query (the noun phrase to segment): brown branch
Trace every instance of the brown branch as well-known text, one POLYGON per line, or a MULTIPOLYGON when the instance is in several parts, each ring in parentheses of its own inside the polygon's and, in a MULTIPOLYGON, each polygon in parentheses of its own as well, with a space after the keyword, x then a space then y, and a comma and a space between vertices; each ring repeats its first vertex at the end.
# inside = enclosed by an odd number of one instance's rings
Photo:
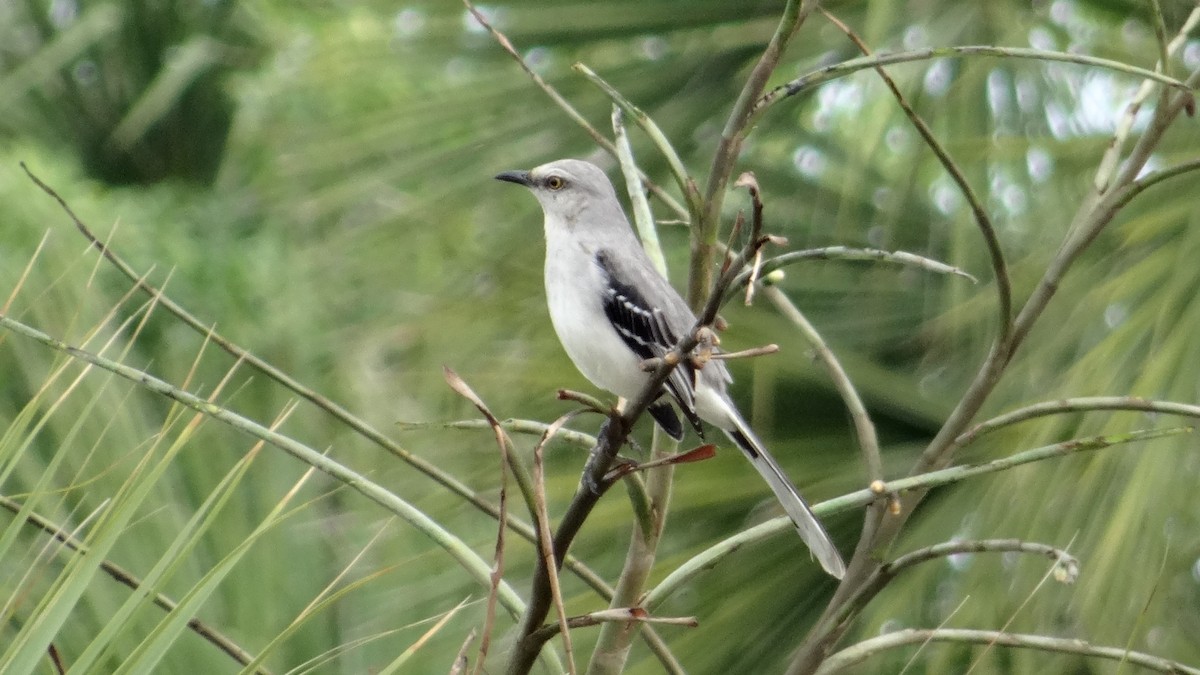
POLYGON ((788 0, 772 38, 752 70, 736 100, 724 127, 712 160, 704 195, 705 208, 698 223, 693 224, 691 243, 691 256, 687 294, 687 302, 696 310, 703 297, 708 297, 712 280, 712 267, 715 259, 719 222, 728 183, 739 155, 756 103, 783 56, 790 41, 816 5, 814 0, 788 0))
MULTIPOLYGON (((457 393, 473 404, 485 418, 493 432, 500 453, 500 470, 498 508, 499 512, 497 533, 481 640, 476 666, 473 670, 473 675, 480 675, 491 643, 491 636, 494 626, 500 583, 503 577, 504 546, 508 512, 507 507, 507 484, 508 468, 512 460, 512 442, 499 421, 484 402, 464 380, 450 368, 443 366, 443 375, 448 385, 457 393)), ((473 629, 467 641, 475 635, 473 629)))

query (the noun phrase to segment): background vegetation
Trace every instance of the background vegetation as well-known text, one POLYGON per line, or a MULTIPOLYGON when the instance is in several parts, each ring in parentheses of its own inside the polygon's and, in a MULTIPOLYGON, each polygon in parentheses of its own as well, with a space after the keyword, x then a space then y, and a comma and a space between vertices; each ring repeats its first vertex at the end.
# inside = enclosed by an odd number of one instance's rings
MULTIPOLYGON (((473 418, 476 412, 442 383, 442 364, 458 371, 500 416, 550 420, 566 410, 553 391, 587 386, 557 346, 545 315, 541 287, 540 216, 532 199, 492 182, 494 173, 566 156, 601 156, 455 2, 154 3, 93 1, 0 4, 0 292, 7 316, 180 385, 266 425, 288 411, 278 430, 365 474, 433 517, 487 559, 495 540, 495 522, 319 410, 211 345, 140 295, 75 232, 67 216, 19 170, 23 160, 141 274, 226 337, 332 399, 492 501, 498 490, 498 453, 487 431, 406 430, 395 423, 473 418)), ((469 630, 482 624, 486 591, 422 534, 320 473, 302 480, 308 466, 213 420, 195 421, 164 398, 11 333, 0 336, 0 492, 68 529, 131 572, 178 600, 203 587, 194 612, 279 671, 366 673, 386 667, 461 600, 469 602, 403 665, 404 672, 445 672, 469 630), (100 515, 114 501, 129 505, 119 522, 100 515)), ((844 362, 879 426, 887 477, 905 473, 966 387, 996 330, 989 262, 964 201, 873 72, 864 71, 777 106, 761 119, 737 166, 756 172, 768 203, 768 227, 798 248, 839 245, 908 250, 944 260, 982 278, 980 285, 898 266, 816 261, 791 268, 781 288, 806 312, 844 362)), ((870 605, 845 642, 901 627, 979 627, 1078 638, 1200 664, 1200 456, 1192 438, 1057 459, 936 491, 897 544, 902 551, 956 538, 1016 537, 1068 548, 1084 566, 1077 585, 1042 584, 1047 565, 1032 556, 955 557, 916 568, 870 605)), ((980 57, 899 64, 889 70, 983 197, 1009 259, 1016 296, 1027 295, 1067 230, 1139 79, 1082 65, 980 57)), ((1184 175, 1131 203, 1077 265, 987 406, 986 416, 1027 403, 1070 396, 1126 394, 1194 403, 1200 396, 1197 182, 1184 175)), ((782 2, 504 2, 483 8, 534 68, 603 129, 611 102, 569 67, 582 60, 657 120, 695 174, 703 176, 733 99, 778 20, 782 2)), ((101 573, 63 585, 77 561, 22 518, 0 517, 1 648, 16 672, 54 672, 38 635, 51 639, 66 665, 88 672, 237 672, 237 664, 199 637, 162 623, 165 615, 101 573)), ((699 616, 701 627, 658 629, 690 673, 777 672, 834 589, 792 536, 737 552, 662 606, 660 614, 699 616)), ((878 51, 975 43, 1072 51, 1153 68, 1158 51, 1153 4, 1133 1, 945 2, 834 2, 828 6, 878 51)), ((801 340, 768 305, 728 305, 730 347, 779 342, 783 354, 735 364, 735 396, 814 502, 864 486, 858 455, 840 401, 801 340)), ((666 571, 723 537, 775 514, 768 493, 734 452, 679 469, 659 565, 666 571)), ((1119 672, 1120 665, 1013 649, 928 645, 908 672, 1119 672)), ((1072 437, 1178 424, 1129 412, 1060 415, 983 438, 960 459, 975 462, 1072 437)), ((606 497, 572 551, 609 579, 619 570, 632 519, 621 492, 606 497)), ((815 16, 801 29, 775 79, 780 81, 859 54, 840 31, 815 16)), ((555 514, 572 494, 584 451, 557 441, 549 446, 547 491, 555 514)), ((1156 169, 1196 159, 1200 134, 1185 118, 1149 160, 1156 169)), ((661 228, 674 280, 683 287, 688 248, 684 228, 661 228)), ((506 578, 524 594, 534 551, 510 537, 506 578)), ((662 157, 635 131, 635 155, 658 184, 671 184, 662 157)), ((1178 76, 1200 69, 1200 41, 1186 40, 1166 70, 1178 76)), ((567 609, 579 614, 602 606, 590 591, 566 576, 567 609)), ((1193 11, 1190 2, 1163 2, 1162 19, 1172 36, 1193 11)), ((862 520, 844 514, 828 524, 848 553, 862 520)), ((899 672, 912 649, 881 654, 867 672, 899 672)), ((661 672, 657 661, 636 642, 629 672, 661 672)), ((1141 129, 1157 99, 1150 97, 1134 125, 1141 129)), ((571 425, 594 434, 595 417, 571 425)), ((582 652, 595 634, 577 631, 582 652)))

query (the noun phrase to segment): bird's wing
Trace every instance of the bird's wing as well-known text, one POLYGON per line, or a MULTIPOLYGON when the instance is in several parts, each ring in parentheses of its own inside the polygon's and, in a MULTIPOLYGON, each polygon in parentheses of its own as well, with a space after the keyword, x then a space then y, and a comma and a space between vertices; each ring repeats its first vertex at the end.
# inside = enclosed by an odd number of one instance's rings
MULTIPOLYGON (((678 312, 677 308, 656 305, 644 296, 635 280, 629 278, 630 271, 622 268, 609 251, 601 250, 595 256, 596 262, 604 273, 606 281, 602 303, 606 317, 627 346, 641 359, 661 358, 679 342, 679 337, 670 325, 665 312, 678 312)), ((702 435, 701 422, 695 411, 695 392, 696 372, 689 360, 685 359, 671 373, 665 386, 698 434, 702 435)), ((655 273, 656 277, 651 288, 665 287, 669 293, 676 293, 655 273)), ((677 299, 668 295, 663 302, 672 302, 677 299)))

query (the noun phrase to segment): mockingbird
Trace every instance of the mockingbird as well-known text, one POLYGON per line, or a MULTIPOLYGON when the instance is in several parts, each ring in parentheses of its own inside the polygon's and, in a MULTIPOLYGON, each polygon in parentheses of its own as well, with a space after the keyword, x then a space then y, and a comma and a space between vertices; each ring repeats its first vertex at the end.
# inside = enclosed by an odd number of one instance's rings
MULTIPOLYGON (((550 316, 562 345, 578 369, 593 384, 626 399, 637 397, 650 376, 640 367, 643 360, 665 356, 698 321, 683 299, 654 267, 629 224, 609 179, 598 167, 585 161, 567 159, 548 163, 528 171, 506 171, 495 178, 529 187, 543 208, 546 245, 544 277, 550 316)), ((732 378, 719 360, 698 369, 686 358, 673 371, 663 387, 698 433, 702 435, 701 419, 719 428, 739 447, 769 485, 803 539, 828 573, 840 579, 846 570, 839 553, 799 493, 739 413, 725 390, 732 378)), ((647 409, 659 425, 677 441, 683 434, 683 427, 668 401, 662 399, 647 409)))

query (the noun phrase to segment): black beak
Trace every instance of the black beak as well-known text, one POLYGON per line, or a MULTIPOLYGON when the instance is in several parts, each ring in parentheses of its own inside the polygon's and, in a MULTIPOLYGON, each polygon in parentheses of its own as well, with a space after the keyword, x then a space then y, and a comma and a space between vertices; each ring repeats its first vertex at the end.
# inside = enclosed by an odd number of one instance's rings
POLYGON ((496 175, 495 179, 522 185, 526 187, 533 187, 533 182, 528 171, 515 170, 513 171, 506 171, 496 175))

